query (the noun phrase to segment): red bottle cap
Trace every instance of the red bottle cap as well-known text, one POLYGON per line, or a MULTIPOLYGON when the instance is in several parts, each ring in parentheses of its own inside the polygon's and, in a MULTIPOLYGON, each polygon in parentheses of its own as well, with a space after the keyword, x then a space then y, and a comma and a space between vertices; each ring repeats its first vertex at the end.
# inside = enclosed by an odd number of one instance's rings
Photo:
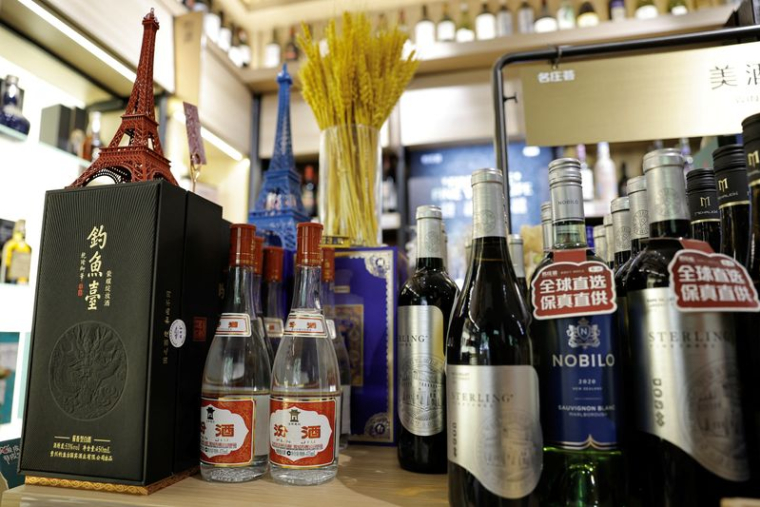
POLYGON ((335 248, 323 247, 322 250, 323 259, 322 264, 322 282, 330 282, 335 280, 335 248))
POLYGON ((247 224, 232 224, 230 227, 230 247, 229 262, 231 267, 240 266, 253 266, 254 263, 253 240, 257 228, 253 225, 247 224))
POLYGON ((280 247, 268 246, 264 248, 265 281, 270 282, 278 282, 282 281, 283 275, 283 269, 284 249, 280 247))
POLYGON ((254 236, 253 241, 254 242, 253 251, 254 258, 253 267, 254 274, 259 275, 263 274, 263 258, 264 238, 258 236, 254 236))
POLYGON ((296 264, 300 266, 306 266, 321 267, 322 259, 322 254, 320 245, 323 227, 320 223, 304 222, 297 225, 297 249, 296 264))

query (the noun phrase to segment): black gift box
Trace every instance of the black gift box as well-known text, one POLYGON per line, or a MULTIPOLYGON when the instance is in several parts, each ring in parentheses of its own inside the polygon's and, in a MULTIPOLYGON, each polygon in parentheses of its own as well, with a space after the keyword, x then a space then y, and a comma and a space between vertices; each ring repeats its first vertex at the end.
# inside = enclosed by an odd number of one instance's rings
POLYGON ((222 218, 221 207, 164 181, 156 181, 47 192, 46 197, 33 328, 20 469, 27 477, 27 482, 40 483, 40 477, 145 486, 161 482, 198 465, 200 386, 205 357, 217 323, 224 291, 219 288, 228 256, 229 226, 222 218))

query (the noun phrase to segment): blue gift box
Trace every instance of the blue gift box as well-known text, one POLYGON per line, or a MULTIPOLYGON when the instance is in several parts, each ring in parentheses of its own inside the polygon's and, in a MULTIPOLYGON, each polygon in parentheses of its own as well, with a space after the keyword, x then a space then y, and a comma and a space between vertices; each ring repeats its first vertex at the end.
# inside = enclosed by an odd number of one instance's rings
POLYGON ((351 364, 351 441, 392 445, 396 440, 395 379, 395 367, 397 316, 397 297, 400 280, 405 279, 406 271, 406 260, 395 247, 378 247, 374 248, 355 248, 336 251, 336 325, 346 341, 351 364))

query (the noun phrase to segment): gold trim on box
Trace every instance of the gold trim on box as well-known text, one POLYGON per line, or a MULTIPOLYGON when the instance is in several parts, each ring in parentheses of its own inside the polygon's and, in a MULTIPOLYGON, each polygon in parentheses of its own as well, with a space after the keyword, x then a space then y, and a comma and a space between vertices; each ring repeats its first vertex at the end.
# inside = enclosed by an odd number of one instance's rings
POLYGON ((43 477, 28 475, 25 478, 25 484, 30 485, 34 485, 106 492, 139 495, 149 495, 178 482, 198 472, 199 467, 194 467, 183 472, 174 475, 170 477, 146 486, 126 485, 92 481, 88 481, 43 477))

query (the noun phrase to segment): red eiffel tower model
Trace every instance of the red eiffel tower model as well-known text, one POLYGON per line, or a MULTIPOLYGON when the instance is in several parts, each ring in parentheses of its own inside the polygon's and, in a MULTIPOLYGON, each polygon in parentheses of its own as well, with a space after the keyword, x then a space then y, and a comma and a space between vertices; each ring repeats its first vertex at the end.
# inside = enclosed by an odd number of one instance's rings
POLYGON ((119 128, 109 145, 101 150, 99 156, 91 165, 71 186, 81 188, 100 176, 107 176, 117 183, 147 181, 157 179, 164 179, 173 184, 178 185, 170 170, 170 161, 163 156, 154 110, 153 77, 154 53, 156 33, 160 26, 152 9, 143 19, 144 33, 136 80, 126 110, 119 128), (120 146, 125 136, 129 138, 127 144, 120 146))

